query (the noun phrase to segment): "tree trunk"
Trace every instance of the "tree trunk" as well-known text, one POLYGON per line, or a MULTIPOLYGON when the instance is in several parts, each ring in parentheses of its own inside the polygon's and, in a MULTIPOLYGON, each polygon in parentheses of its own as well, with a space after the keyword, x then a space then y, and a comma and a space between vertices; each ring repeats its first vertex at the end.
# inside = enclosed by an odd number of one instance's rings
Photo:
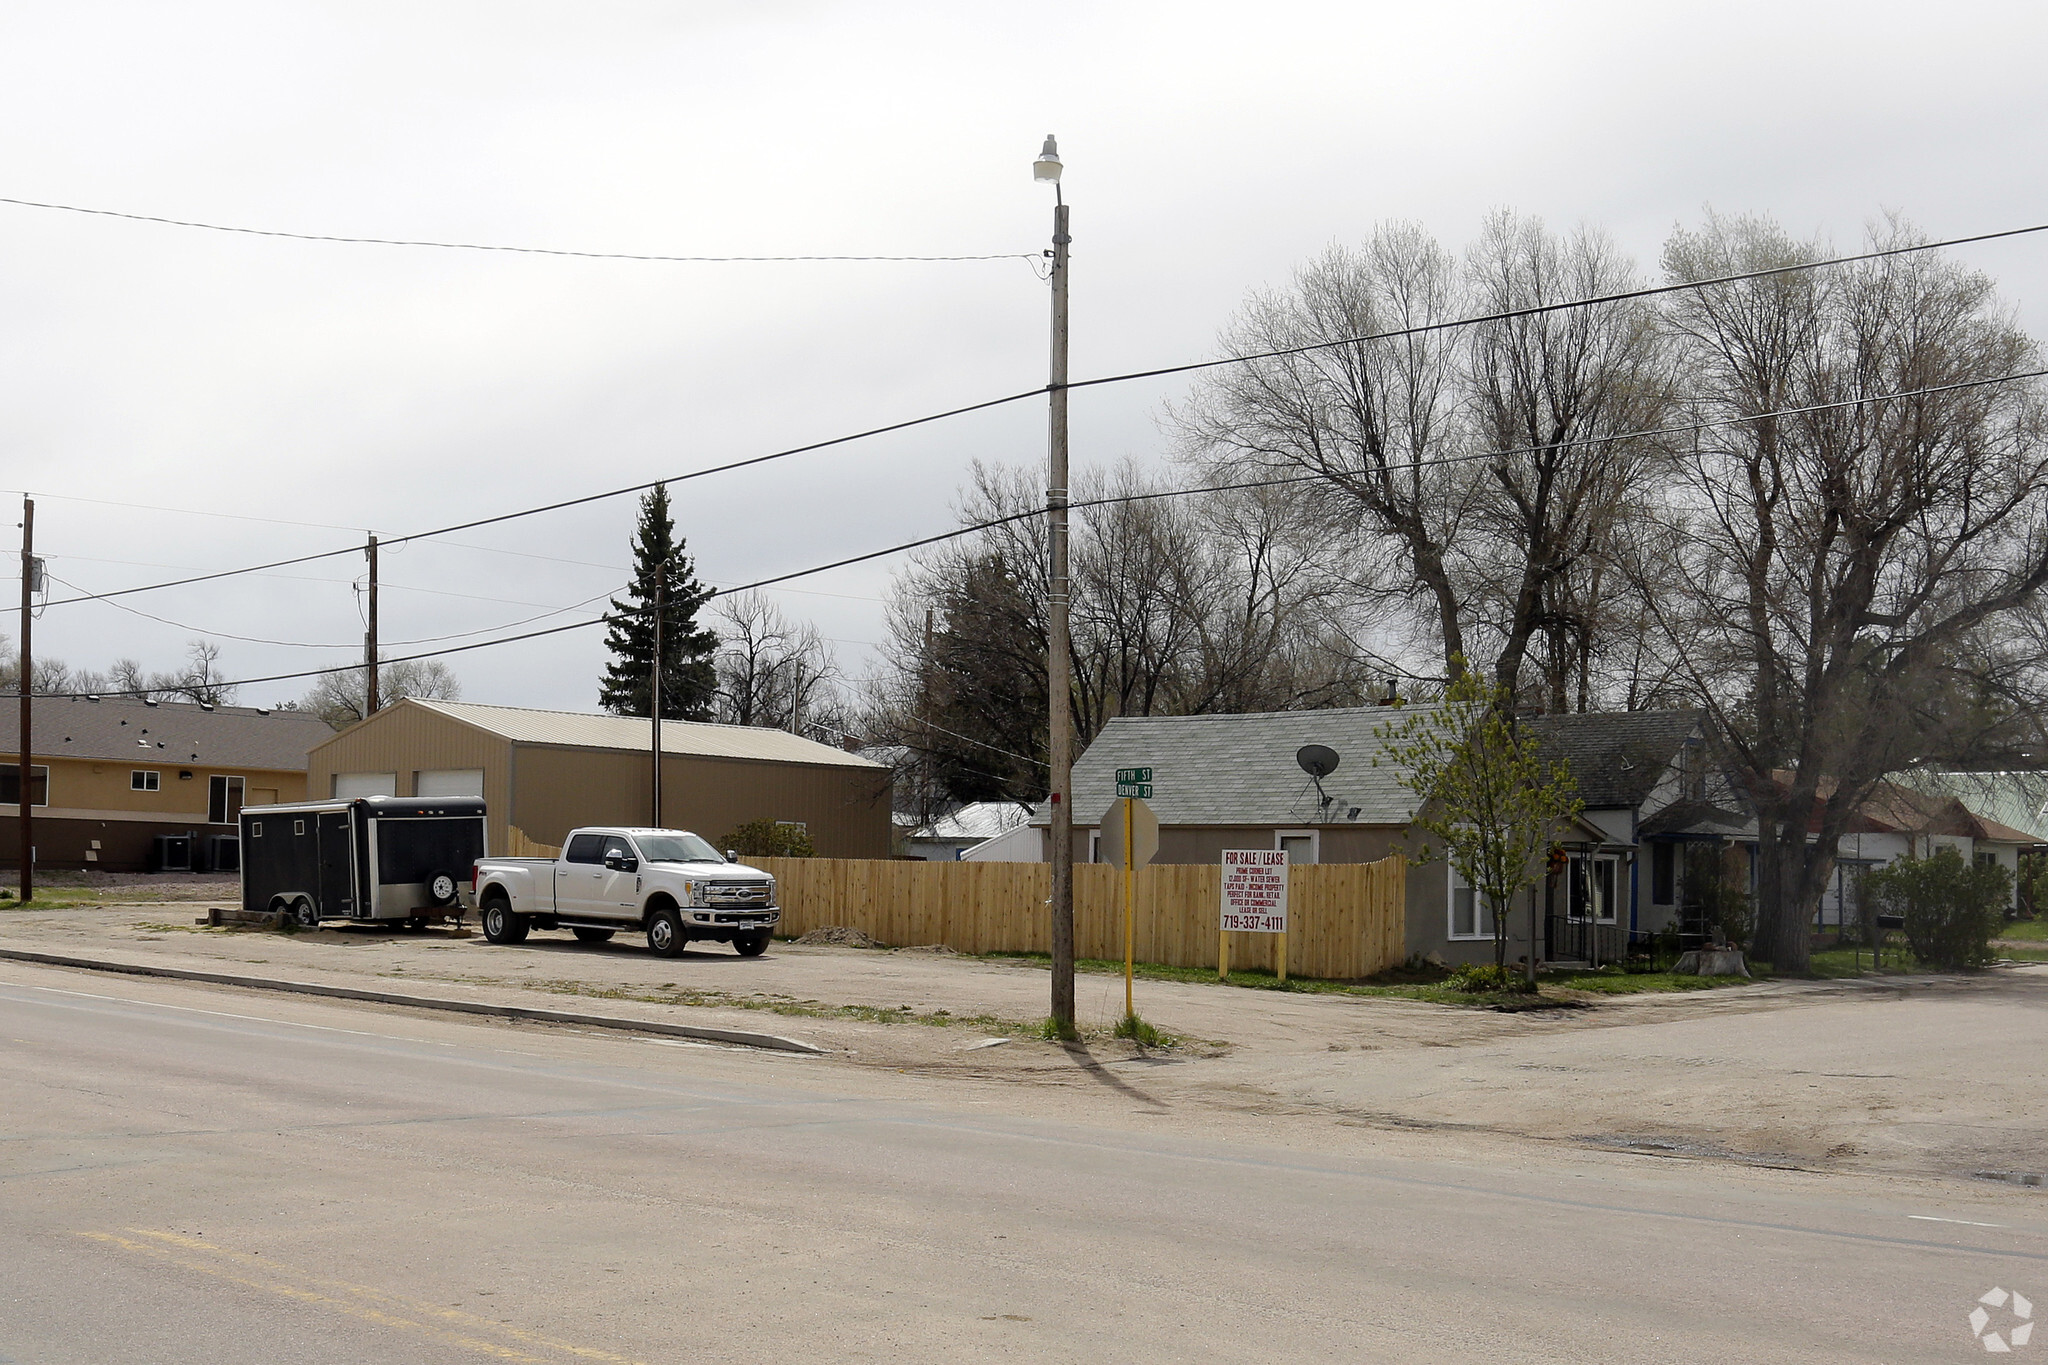
POLYGON ((1806 802, 1793 802, 1794 820, 1783 809, 1762 813, 1759 829, 1756 922, 1752 951, 1782 973, 1803 973, 1810 967, 1810 936, 1806 927, 1812 910, 1804 897, 1807 867, 1806 802))

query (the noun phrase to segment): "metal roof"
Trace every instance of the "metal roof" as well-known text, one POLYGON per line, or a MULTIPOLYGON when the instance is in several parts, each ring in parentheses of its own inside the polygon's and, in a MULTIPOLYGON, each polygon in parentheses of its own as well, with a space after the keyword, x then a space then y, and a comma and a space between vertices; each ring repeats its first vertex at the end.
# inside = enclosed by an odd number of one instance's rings
MULTIPOLYGON (((334 736, 331 726, 311 712, 272 710, 267 715, 255 708, 223 706, 207 711, 195 703, 167 701, 151 706, 137 698, 105 698, 98 701, 46 697, 33 702, 31 745, 35 756, 163 766, 198 765, 226 768, 306 772, 310 750, 334 736)), ((14 755, 19 731, 12 723, 0 723, 0 752, 14 755)))
MULTIPOLYGON (((645 718, 547 710, 414 698, 398 704, 420 707, 450 717, 515 743, 643 752, 650 747, 650 722, 645 718)), ((810 765, 879 769, 885 766, 838 748, 775 729, 665 720, 661 726, 662 753, 810 765)))

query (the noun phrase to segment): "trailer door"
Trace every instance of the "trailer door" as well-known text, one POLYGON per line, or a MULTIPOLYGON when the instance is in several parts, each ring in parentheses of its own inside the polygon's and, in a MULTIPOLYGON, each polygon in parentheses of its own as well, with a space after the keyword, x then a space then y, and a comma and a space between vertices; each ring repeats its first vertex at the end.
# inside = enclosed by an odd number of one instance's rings
POLYGON ((319 872, 318 891, 321 916, 326 917, 354 916, 357 911, 354 901, 354 843, 350 812, 323 812, 318 815, 319 872))

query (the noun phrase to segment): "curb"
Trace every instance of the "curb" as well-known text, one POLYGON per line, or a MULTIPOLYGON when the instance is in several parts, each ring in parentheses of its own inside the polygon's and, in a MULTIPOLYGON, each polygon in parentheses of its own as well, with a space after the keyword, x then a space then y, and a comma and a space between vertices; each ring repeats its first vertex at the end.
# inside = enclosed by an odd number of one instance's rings
POLYGON ((416 996, 375 990, 195 970, 113 962, 0 947, 0 960, 128 975, 163 978, 555 1024, 575 1025, 685 1038, 808 1055, 826 1055, 826 1049, 778 1035, 473 1001, 416 996))

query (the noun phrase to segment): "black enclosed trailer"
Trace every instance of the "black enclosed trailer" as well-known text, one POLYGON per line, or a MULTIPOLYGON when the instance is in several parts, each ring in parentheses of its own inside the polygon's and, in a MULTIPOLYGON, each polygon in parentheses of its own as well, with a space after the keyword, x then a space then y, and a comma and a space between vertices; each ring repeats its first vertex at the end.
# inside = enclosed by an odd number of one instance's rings
POLYGON ((245 807, 240 813, 242 905, 245 911, 286 913, 309 925, 325 920, 390 921, 459 916, 475 862, 486 855, 485 802, 475 798, 404 798, 378 796, 245 807))

